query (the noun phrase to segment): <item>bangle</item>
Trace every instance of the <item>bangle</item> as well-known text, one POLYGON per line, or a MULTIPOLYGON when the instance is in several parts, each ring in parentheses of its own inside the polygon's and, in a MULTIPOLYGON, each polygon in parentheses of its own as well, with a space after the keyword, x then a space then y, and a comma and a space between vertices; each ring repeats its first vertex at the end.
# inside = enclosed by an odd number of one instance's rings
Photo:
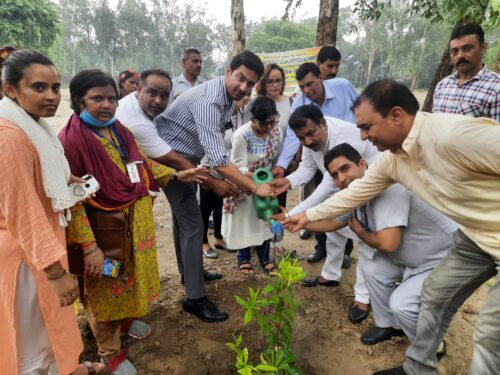
POLYGON ((96 246, 95 248, 87 252, 84 252, 83 256, 84 258, 89 255, 95 252, 100 248, 96 246))
POLYGON ((66 270, 63 269, 61 273, 59 274, 53 275, 51 276, 47 275, 47 279, 50 281, 52 281, 60 279, 66 275, 66 270))

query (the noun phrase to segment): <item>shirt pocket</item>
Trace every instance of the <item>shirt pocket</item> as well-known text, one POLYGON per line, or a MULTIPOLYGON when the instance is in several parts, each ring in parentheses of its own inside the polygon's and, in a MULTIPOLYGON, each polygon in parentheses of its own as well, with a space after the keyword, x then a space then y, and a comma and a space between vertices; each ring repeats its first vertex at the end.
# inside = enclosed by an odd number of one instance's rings
POLYGON ((461 101, 458 105, 458 113, 464 115, 472 117, 480 117, 481 113, 481 109, 479 105, 469 102, 465 101, 461 101))

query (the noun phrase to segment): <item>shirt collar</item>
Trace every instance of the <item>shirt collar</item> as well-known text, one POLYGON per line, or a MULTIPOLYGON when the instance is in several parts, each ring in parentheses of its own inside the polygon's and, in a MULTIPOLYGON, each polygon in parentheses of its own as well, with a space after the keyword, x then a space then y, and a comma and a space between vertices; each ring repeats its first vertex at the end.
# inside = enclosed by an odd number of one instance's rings
MULTIPOLYGON (((191 83, 188 81, 183 72, 178 76, 178 81, 186 84, 190 86, 191 86, 191 83)), ((193 87, 203 82, 200 76, 197 76, 194 86, 191 87, 193 87)))
POLYGON ((399 153, 404 154, 410 157, 410 159, 414 159, 418 151, 418 139, 421 129, 424 124, 425 120, 424 114, 420 111, 418 111, 415 117, 410 131, 406 138, 403 142, 402 147, 402 151, 398 152, 399 153))
MULTIPOLYGON (((468 82, 476 80, 480 80, 487 74, 488 70, 485 64, 483 64, 482 67, 474 77, 468 80, 461 84, 463 85, 468 82)), ((451 77, 458 86, 458 84, 459 76, 458 71, 455 71, 451 76, 451 77)))

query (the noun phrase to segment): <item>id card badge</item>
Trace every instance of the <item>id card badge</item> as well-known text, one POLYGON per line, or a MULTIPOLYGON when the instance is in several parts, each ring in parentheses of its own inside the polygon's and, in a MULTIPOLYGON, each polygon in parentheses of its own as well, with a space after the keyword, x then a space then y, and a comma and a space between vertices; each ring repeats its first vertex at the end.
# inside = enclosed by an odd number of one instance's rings
POLYGON ((140 178, 138 169, 137 164, 142 162, 139 161, 137 162, 128 163, 126 166, 128 174, 129 177, 132 183, 136 183, 140 182, 140 178))

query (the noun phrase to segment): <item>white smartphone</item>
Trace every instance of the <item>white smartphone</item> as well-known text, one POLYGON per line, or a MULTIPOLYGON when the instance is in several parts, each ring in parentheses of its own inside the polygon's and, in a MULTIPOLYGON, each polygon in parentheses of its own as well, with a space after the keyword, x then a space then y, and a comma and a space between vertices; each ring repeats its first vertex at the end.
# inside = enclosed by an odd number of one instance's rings
POLYGON ((74 197, 76 201, 81 201, 89 197, 100 189, 100 185, 96 179, 91 175, 87 174, 81 177, 86 182, 75 182, 70 184, 69 187, 71 193, 74 197))

